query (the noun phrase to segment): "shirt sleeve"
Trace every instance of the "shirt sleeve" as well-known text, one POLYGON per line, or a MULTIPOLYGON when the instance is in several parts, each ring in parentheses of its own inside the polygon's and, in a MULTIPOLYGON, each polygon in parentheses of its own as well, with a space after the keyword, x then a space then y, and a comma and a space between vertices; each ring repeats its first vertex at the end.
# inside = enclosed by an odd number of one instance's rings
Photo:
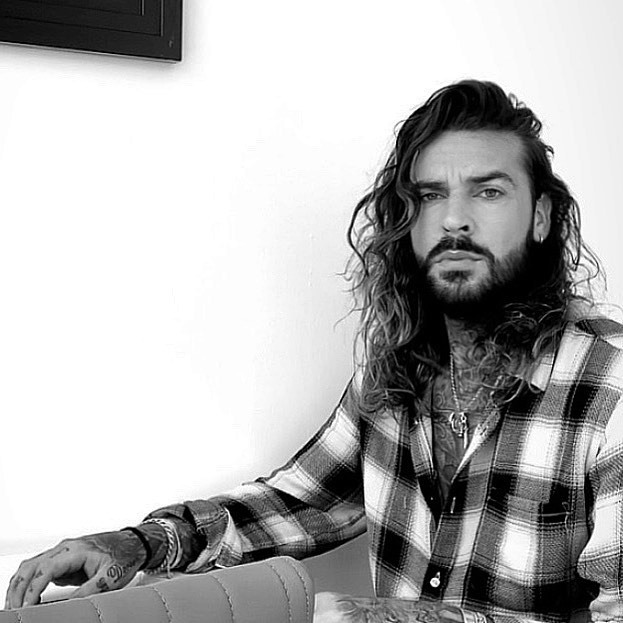
POLYGON ((592 621, 623 621, 623 398, 618 403, 611 416, 600 444, 596 451, 594 460, 588 471, 588 484, 594 501, 593 508, 589 521, 590 537, 578 560, 578 573, 584 578, 598 584, 598 595, 589 605, 592 621))
POLYGON ((226 567, 279 555, 287 555, 298 559, 321 553, 357 536, 365 530, 365 515, 363 506, 359 423, 351 404, 350 385, 329 419, 306 445, 289 461, 270 475, 242 485, 224 494, 205 500, 194 500, 158 509, 147 517, 176 517, 191 521, 206 540, 206 546, 196 560, 186 568, 186 572, 202 572, 217 567, 226 567))

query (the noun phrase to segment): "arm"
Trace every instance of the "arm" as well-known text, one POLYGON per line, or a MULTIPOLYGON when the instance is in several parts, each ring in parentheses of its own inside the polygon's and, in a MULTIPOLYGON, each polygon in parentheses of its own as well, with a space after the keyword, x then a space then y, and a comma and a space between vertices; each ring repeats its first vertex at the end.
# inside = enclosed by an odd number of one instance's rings
POLYGON ((284 466, 267 477, 242 485, 223 495, 206 500, 194 500, 156 510, 149 516, 188 522, 203 538, 203 548, 198 555, 196 550, 183 561, 187 572, 202 572, 217 566, 230 566, 275 555, 288 555, 299 558, 320 553, 360 534, 366 527, 361 497, 362 481, 360 466, 358 421, 351 412, 347 391, 339 406, 318 433, 284 466))
POLYGON ((471 618, 464 618, 464 613, 460 608, 439 602, 423 601, 414 601, 399 599, 360 597, 355 597, 333 593, 319 593, 316 597, 316 602, 314 614, 314 623, 385 623, 390 621, 394 623, 463 623, 468 620, 477 623, 488 623, 492 621, 483 615, 471 618))
POLYGON ((584 579, 597 583, 599 590, 597 595, 590 605, 591 617, 593 621, 620 620, 623 616, 623 551, 621 545, 623 537, 623 399, 620 399, 610 418, 588 470, 587 485, 593 499, 592 508, 588 509, 590 537, 578 560, 578 572, 584 579))
MULTIPOLYGON (((361 533, 365 526, 364 513, 360 499, 362 482, 359 461, 358 425, 342 402, 330 419, 317 434, 290 462, 270 476, 242 486, 225 495, 206 500, 197 500, 167 507, 154 512, 147 518, 163 518, 173 522, 183 553, 176 568, 190 572, 206 571, 218 566, 228 566, 284 553, 298 558, 323 551, 361 533)), ((82 596, 123 587, 128 584, 143 566, 148 570, 159 567, 166 558, 168 550, 165 531, 158 524, 144 523, 137 527, 150 548, 150 557, 141 539, 130 531, 111 532, 65 540, 54 548, 22 563, 11 581, 7 592, 6 607, 14 608, 39 602, 41 594, 49 583, 81 585, 73 596, 82 596)))

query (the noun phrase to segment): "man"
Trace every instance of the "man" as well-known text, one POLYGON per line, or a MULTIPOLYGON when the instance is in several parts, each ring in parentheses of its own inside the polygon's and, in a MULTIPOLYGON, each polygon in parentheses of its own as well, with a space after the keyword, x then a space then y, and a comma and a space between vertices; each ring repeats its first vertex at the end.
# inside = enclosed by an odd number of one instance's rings
POLYGON ((319 432, 284 468, 221 496, 155 510, 139 527, 67 540, 21 565, 7 589, 7 607, 36 603, 48 582, 79 584, 77 596, 124 587, 141 568, 199 572, 281 554, 300 558, 327 550, 367 530, 376 600, 322 592, 317 598, 316 623, 347 621, 529 621, 612 620, 623 618, 622 550, 623 512, 623 328, 595 313, 588 288, 600 265, 580 237, 578 209, 565 184, 551 172, 550 149, 539 139, 541 124, 531 111, 491 82, 463 81, 439 90, 402 125, 391 156, 370 191, 356 207, 348 236, 355 253, 350 277, 362 311, 359 339, 361 361, 335 412, 319 432))

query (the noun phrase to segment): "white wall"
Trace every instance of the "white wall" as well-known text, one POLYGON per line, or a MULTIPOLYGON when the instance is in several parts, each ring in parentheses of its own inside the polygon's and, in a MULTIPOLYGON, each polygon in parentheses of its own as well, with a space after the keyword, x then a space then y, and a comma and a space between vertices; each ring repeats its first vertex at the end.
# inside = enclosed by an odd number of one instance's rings
MULTIPOLYGON (((244 0, 186 0, 184 61, 178 65, 4 45, 0 49, 0 405, 4 443, 0 455, 0 552, 20 551, 54 541, 58 537, 133 524, 154 507, 185 498, 209 495, 266 472, 289 457, 324 421, 349 376, 352 321, 334 325, 349 307, 340 272, 348 255, 344 234, 352 208, 382 161, 396 124, 437 87, 466 76, 495 80, 529 103, 546 122, 546 138, 557 148, 556 166, 583 205, 586 237, 609 268, 612 300, 623 304, 623 271, 620 267, 620 147, 623 142, 620 72, 623 43, 618 31, 623 13, 619 0, 525 0, 514 2, 447 0, 433 2, 325 0, 308 3, 244 0)), ((361 565, 352 573, 353 561, 363 558, 361 543, 311 565, 332 587, 366 591, 361 565)))

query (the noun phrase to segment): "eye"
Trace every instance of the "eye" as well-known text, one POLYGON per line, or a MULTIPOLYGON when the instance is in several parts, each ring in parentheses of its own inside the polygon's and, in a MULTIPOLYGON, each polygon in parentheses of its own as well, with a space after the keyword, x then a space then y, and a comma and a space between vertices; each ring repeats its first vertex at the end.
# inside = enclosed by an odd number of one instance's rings
POLYGON ((420 202, 425 203, 434 201, 438 200, 442 198, 442 195, 438 193, 434 192, 427 192, 429 193, 424 193, 420 194, 418 198, 419 198, 420 202))
POLYGON ((481 191, 478 194, 486 199, 496 199, 503 195, 504 193, 498 189, 492 188, 486 188, 481 191))

